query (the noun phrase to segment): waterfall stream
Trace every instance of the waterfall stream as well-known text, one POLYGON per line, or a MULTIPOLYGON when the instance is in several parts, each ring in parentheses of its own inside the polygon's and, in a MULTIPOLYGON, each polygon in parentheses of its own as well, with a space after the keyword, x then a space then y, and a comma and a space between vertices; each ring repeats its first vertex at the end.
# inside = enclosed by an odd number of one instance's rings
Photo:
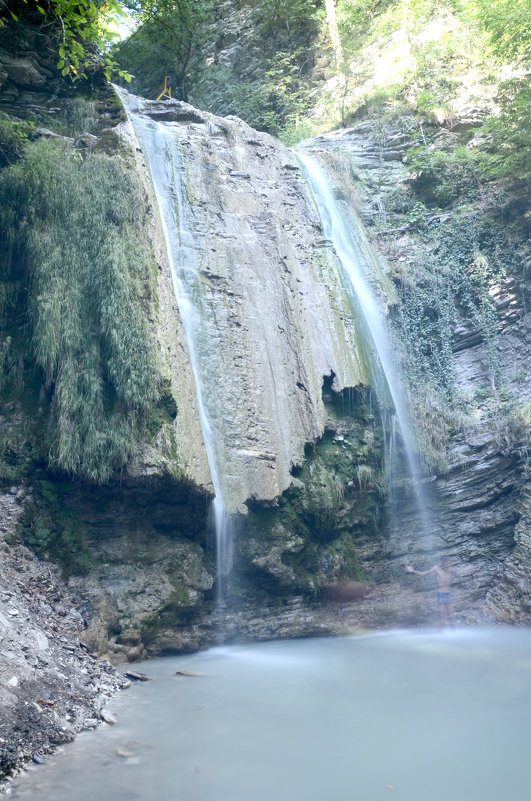
POLYGON ((187 225, 183 193, 184 167, 174 123, 156 121, 142 113, 142 101, 119 89, 123 102, 140 144, 149 169, 160 215, 175 294, 184 331, 195 383, 199 417, 215 495, 212 507, 216 539, 217 581, 218 608, 224 600, 226 576, 229 570, 231 556, 230 537, 232 523, 224 501, 221 476, 221 458, 218 453, 219 442, 215 436, 220 434, 212 423, 212 413, 209 407, 208 376, 208 356, 215 348, 211 341, 211 335, 205 323, 206 314, 203 307, 200 283, 198 254, 193 235, 187 225))
POLYGON ((396 422, 398 425, 425 535, 430 529, 428 505, 420 482, 421 472, 415 441, 404 402, 400 379, 394 365, 395 359, 391 349, 382 312, 376 300, 369 281, 370 267, 375 258, 360 221, 355 229, 351 229, 330 186, 327 176, 315 158, 306 151, 298 150, 297 155, 302 165, 320 217, 325 237, 331 241, 347 280, 347 291, 350 286, 354 313, 367 364, 381 412, 382 420, 391 506, 396 459, 396 422))
MULTIPOLYGON (((161 121, 152 117, 153 103, 120 92, 148 167, 159 211, 173 283, 195 383, 198 412, 215 495, 212 507, 216 541, 218 611, 222 610, 228 595, 228 578, 232 569, 232 539, 233 521, 228 511, 235 509, 230 488, 235 475, 257 470, 248 459, 264 464, 271 458, 266 443, 257 449, 252 439, 247 448, 227 438, 226 425, 246 432, 251 421, 244 417, 231 423, 231 415, 237 415, 244 401, 245 378, 235 373, 234 392, 224 393, 231 366, 224 353, 234 347, 248 359, 270 366, 270 375, 260 374, 254 388, 261 393, 267 387, 270 400, 260 400, 253 426, 272 420, 270 435, 280 440, 286 439, 285 418, 279 410, 271 418, 272 400, 291 398, 285 410, 297 417, 300 402, 291 395, 286 380, 297 382, 296 365, 274 368, 272 359, 275 349, 285 346, 273 338, 284 327, 271 324, 279 310, 277 305, 266 311, 258 326, 266 343, 265 352, 254 352, 252 342, 235 345, 225 337, 240 336, 232 330, 219 330, 225 300, 205 289, 210 275, 204 265, 206 221, 193 197, 195 173, 192 177, 183 151, 188 134, 185 126, 167 117, 161 121), (235 456, 242 462, 235 468, 235 456)), ((401 439, 425 531, 430 528, 420 481, 420 469, 400 385, 381 310, 369 282, 377 270, 378 257, 372 252, 361 225, 352 230, 332 192, 323 169, 307 152, 298 152, 327 239, 332 243, 336 256, 333 269, 344 274, 336 287, 330 287, 330 297, 346 311, 335 336, 348 342, 347 325, 356 330, 358 348, 345 348, 344 365, 357 359, 365 381, 372 383, 382 418, 391 504, 396 450, 395 425, 401 439)), ((281 295, 277 303, 284 308, 294 309, 294 298, 311 296, 312 286, 329 286, 312 266, 294 282, 307 281, 303 293, 297 287, 290 296, 281 295)), ((212 170, 218 170, 227 148, 218 142, 206 124, 203 139, 220 160, 212 170)), ((259 206, 246 218, 246 209, 235 204, 236 193, 224 205, 238 209, 234 216, 260 226, 259 206)), ((278 284, 263 285, 261 297, 277 298, 278 284)), ((256 272, 241 277, 239 286, 256 287, 256 272)), ((355 386, 352 375, 343 367, 342 386, 355 386)), ((229 163, 218 181, 237 175, 229 163)), ((294 391, 306 386, 309 373, 305 369, 294 391)), ((302 345, 285 337, 292 354, 302 345)), ((237 323, 244 332, 258 324, 250 319, 247 324, 237 323)), ((241 497, 240 503, 256 493, 256 489, 241 497)), ((307 312, 318 317, 318 309, 309 307, 307 312)), ((254 232, 241 241, 254 242, 254 232)), ((323 329, 323 344, 331 333, 323 329)), ((271 229, 270 237, 284 236, 271 229)), ((185 156, 194 163, 195 153, 185 156)), ((244 477, 242 486, 252 487, 244 477)), ((282 487, 270 496, 279 496, 282 487)))

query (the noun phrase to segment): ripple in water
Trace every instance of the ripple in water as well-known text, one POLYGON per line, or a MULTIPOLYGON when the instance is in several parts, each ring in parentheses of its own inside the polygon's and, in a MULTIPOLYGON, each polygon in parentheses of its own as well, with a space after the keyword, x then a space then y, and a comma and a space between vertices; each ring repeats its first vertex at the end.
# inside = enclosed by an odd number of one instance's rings
POLYGON ((81 735, 78 740, 16 782, 12 797, 20 801, 238 801, 373 801, 529 801, 531 784, 528 773, 531 707, 531 631, 499 627, 461 630, 441 635, 424 631, 394 632, 364 636, 277 642, 218 648, 188 656, 153 660, 137 666, 154 680, 134 685, 110 705, 120 720, 116 726, 81 735), (194 677, 176 677, 177 670, 202 674, 194 677))

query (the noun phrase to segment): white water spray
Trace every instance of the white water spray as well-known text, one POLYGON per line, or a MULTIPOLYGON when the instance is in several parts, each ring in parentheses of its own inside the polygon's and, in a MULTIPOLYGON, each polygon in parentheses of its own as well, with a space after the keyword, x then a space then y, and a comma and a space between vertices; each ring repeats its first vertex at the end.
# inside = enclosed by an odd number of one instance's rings
POLYGON ((331 241, 353 293, 351 297, 359 318, 366 330, 361 332, 369 370, 383 416, 389 415, 386 409, 391 411, 391 424, 387 433, 385 431, 388 467, 391 493, 396 446, 395 424, 398 423, 411 476, 424 531, 428 531, 430 524, 426 502, 419 482, 421 473, 415 443, 404 402, 400 380, 393 363, 394 356, 391 351, 382 313, 371 290, 368 278, 363 269, 363 264, 371 261, 373 257, 361 225, 355 232, 350 230, 330 187, 327 177, 317 161, 306 152, 296 151, 302 165, 320 217, 325 237, 331 241))

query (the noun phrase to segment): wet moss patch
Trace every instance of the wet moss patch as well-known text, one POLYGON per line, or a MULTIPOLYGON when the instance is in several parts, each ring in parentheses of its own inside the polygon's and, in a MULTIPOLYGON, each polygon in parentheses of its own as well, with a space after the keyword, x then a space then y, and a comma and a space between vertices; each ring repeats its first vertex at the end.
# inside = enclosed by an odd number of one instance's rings
POLYGON ((363 579, 363 573, 356 550, 356 537, 381 533, 386 521, 386 494, 384 474, 383 432, 377 416, 373 413, 374 402, 369 391, 363 388, 336 393, 328 386, 324 387, 324 399, 328 415, 326 430, 322 438, 309 448, 303 464, 295 469, 292 484, 272 507, 250 502, 248 519, 240 540, 240 560, 249 578, 273 592, 300 591, 314 593, 338 579, 363 579))

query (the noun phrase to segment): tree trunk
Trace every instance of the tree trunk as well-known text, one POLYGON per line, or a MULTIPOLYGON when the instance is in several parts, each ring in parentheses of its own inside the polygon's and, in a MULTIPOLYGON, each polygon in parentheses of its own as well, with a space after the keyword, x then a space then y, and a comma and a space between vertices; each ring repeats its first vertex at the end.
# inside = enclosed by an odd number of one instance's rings
POLYGON ((337 68, 341 73, 343 65, 343 53, 337 22, 336 13, 335 0, 325 0, 326 15, 328 28, 331 42, 334 53, 337 68))

